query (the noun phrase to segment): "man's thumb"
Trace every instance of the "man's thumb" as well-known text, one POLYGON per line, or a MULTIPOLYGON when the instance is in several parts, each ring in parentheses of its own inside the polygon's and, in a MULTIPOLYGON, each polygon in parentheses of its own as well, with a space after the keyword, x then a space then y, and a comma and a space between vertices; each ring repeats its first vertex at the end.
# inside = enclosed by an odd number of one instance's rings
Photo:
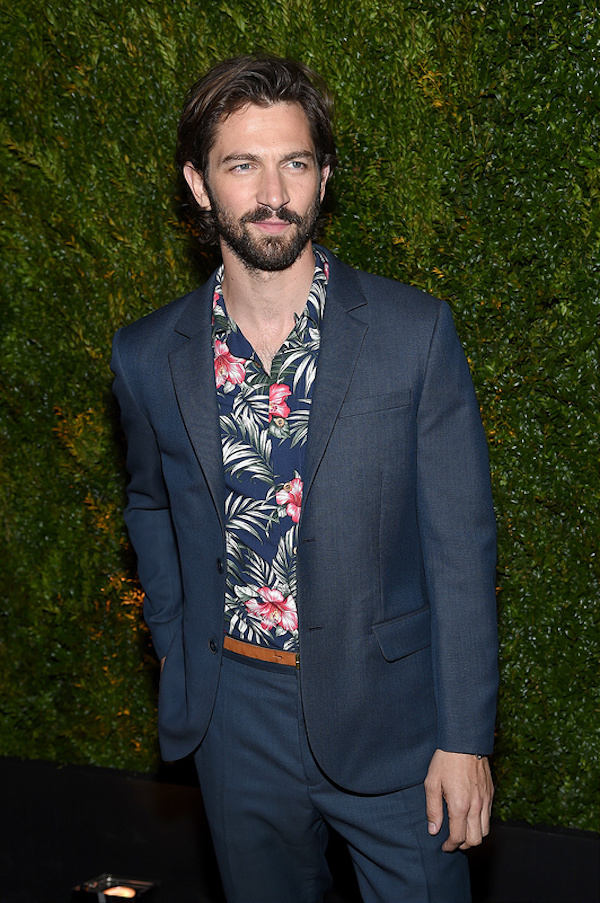
POLYGON ((428 825, 428 830, 429 834, 434 835, 440 831, 443 819, 443 808, 442 797, 441 793, 434 795, 428 793, 427 798, 426 814, 428 825))

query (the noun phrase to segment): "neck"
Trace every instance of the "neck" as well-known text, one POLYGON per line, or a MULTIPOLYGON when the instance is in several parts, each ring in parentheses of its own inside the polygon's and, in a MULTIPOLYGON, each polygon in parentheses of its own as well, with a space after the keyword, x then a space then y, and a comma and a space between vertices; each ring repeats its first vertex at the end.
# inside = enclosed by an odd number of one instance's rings
POLYGON ((293 264, 284 270, 271 272, 247 268, 229 248, 223 244, 222 249, 224 268, 223 291, 228 311, 239 326, 242 320, 260 321, 276 319, 287 320, 291 317, 293 326, 294 314, 300 314, 304 308, 314 273, 314 255, 310 241, 293 264))
POLYGON ((305 306, 314 273, 314 255, 310 241, 294 263, 284 270, 272 272, 248 269, 226 245, 222 245, 224 268, 223 292, 228 312, 258 354, 266 371, 270 369, 271 361, 294 326, 294 315, 300 315, 305 306))

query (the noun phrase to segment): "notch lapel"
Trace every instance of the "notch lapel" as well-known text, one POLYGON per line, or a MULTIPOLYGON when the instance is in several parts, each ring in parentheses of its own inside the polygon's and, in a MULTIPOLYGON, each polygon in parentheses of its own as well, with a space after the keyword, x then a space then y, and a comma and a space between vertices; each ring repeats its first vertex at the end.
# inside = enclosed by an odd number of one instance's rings
POLYGON ((169 354, 170 368, 178 404, 190 441, 206 480, 220 521, 224 522, 225 485, 222 460, 222 451, 214 373, 214 360, 211 336, 211 308, 213 279, 209 280, 201 289, 193 294, 183 314, 174 329, 188 340, 183 345, 169 354))
POLYGON ((304 466, 303 497, 303 507, 328 443, 337 416, 348 390, 368 326, 366 322, 354 316, 349 312, 368 304, 354 271, 327 253, 330 266, 330 273, 323 319, 317 372, 311 409, 304 466))

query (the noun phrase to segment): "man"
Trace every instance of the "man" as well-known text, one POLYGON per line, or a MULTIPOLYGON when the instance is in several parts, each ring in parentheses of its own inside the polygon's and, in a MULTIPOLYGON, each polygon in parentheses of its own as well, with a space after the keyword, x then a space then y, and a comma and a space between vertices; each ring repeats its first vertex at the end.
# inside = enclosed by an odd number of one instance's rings
POLYGON ((217 66, 190 90, 179 126, 178 160, 192 196, 201 238, 218 238, 224 263, 206 285, 117 333, 114 344, 115 389, 128 442, 129 495, 126 518, 146 595, 145 613, 163 669, 159 697, 161 751, 169 760, 194 753, 227 900, 242 903, 317 903, 330 882, 324 854, 329 823, 347 840, 364 901, 461 903, 470 898, 464 851, 488 833, 492 788, 487 756, 492 749, 496 674, 494 578, 495 534, 484 436, 467 366, 446 305, 414 289, 351 269, 311 241, 335 155, 327 101, 313 73, 300 64, 271 57, 240 57, 217 66))

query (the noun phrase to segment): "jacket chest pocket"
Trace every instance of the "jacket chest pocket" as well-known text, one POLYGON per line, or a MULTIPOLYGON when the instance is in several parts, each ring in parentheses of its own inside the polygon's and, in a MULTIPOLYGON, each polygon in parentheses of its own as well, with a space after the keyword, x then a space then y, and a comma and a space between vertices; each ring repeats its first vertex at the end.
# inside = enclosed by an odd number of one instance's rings
POLYGON ((414 420, 410 391, 396 391, 385 394, 348 399, 340 411, 327 452, 334 460, 342 460, 355 474, 356 470, 382 474, 390 468, 395 471, 400 467, 404 468, 410 456, 411 437, 414 433, 414 420))
POLYGON ((411 401, 411 394, 409 390, 398 390, 392 392, 376 395, 347 399, 340 409, 339 420, 360 415, 376 414, 389 412, 390 413, 403 408, 407 409, 411 401))

